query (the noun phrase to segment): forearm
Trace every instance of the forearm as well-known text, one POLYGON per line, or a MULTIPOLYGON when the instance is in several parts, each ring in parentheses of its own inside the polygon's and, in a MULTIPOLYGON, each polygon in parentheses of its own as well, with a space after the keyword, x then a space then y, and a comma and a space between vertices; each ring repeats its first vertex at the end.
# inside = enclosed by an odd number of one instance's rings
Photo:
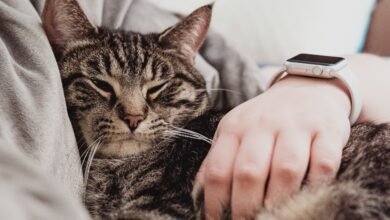
POLYGON ((347 59, 352 70, 357 76, 360 82, 360 89, 363 102, 363 107, 359 120, 359 122, 368 121, 373 121, 379 123, 390 122, 390 60, 377 56, 366 54, 359 54, 355 55, 347 56, 347 59))

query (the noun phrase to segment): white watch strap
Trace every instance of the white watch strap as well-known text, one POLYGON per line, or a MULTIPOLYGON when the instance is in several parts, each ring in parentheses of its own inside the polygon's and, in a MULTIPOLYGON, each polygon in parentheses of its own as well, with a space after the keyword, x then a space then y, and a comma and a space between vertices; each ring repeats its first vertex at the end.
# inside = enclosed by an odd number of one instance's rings
POLYGON ((282 67, 278 68, 278 69, 274 71, 273 75, 269 78, 266 84, 265 83, 264 91, 268 90, 272 85, 280 79, 284 78, 285 75, 287 75, 286 69, 285 67, 282 67))
MULTIPOLYGON (((359 83, 356 77, 348 66, 343 68, 338 72, 331 72, 330 75, 341 80, 346 87, 347 87, 351 102, 351 111, 349 117, 349 119, 352 126, 358 119, 360 115, 362 108, 362 101, 361 97, 359 93, 360 87, 359 83)), ((269 79, 265 86, 265 90, 269 89, 273 84, 283 78, 288 74, 285 67, 276 70, 274 75, 269 79)), ((310 76, 312 75, 307 75, 310 76)))
POLYGON ((351 101, 351 111, 349 117, 349 119, 352 126, 358 119, 360 115, 362 108, 362 99, 360 93, 360 86, 356 76, 353 73, 349 67, 350 66, 346 66, 339 71, 337 72, 332 72, 331 75, 332 75, 336 78, 340 79, 344 84, 347 87, 351 101))

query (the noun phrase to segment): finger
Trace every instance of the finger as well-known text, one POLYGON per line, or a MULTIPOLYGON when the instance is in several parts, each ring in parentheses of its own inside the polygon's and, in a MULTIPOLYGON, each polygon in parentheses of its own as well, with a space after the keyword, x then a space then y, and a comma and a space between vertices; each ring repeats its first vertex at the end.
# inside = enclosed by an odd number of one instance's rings
POLYGON ((196 175, 194 184, 192 192, 192 198, 196 200, 199 194, 204 187, 205 177, 206 160, 207 156, 206 157, 202 163, 199 169, 197 174, 196 175))
POLYGON ((223 210, 224 206, 228 205, 230 198, 233 165, 239 142, 238 138, 232 135, 225 133, 221 133, 217 139, 208 156, 205 168, 205 182, 204 186, 205 194, 205 208, 206 216, 211 219, 218 219, 223 210))
POLYGON ((292 131, 281 132, 277 138, 271 164, 271 172, 267 190, 265 204, 267 208, 269 208, 281 202, 290 196, 294 192, 299 190, 307 169, 309 161, 311 142, 311 135, 292 131))
POLYGON ((232 207, 232 213, 233 219, 251 219, 262 205, 264 194, 264 190, 269 171, 274 140, 274 136, 271 132, 252 131, 243 137, 234 166, 233 177, 232 199, 231 203, 232 207))
POLYGON ((314 186, 322 183, 327 182, 335 177, 339 168, 341 160, 342 154, 342 150, 344 145, 343 141, 338 141, 338 139, 333 136, 327 135, 322 133, 316 135, 313 141, 311 152, 311 156, 309 172, 308 177, 309 184, 314 186))
MULTIPOLYGON (((194 188, 193 192, 196 192, 204 186, 205 178, 206 165, 209 154, 207 154, 205 158, 204 158, 198 171, 195 179, 194 188)), ((216 131, 213 138, 214 145, 211 146, 209 151, 210 153, 211 149, 215 146, 215 142, 218 136, 218 131, 216 131)))

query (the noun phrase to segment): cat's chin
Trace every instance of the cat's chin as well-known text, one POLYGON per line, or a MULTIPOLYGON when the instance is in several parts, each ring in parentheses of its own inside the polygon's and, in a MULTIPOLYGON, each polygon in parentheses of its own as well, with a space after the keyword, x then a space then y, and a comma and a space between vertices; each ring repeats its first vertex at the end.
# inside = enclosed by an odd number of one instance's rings
POLYGON ((98 156, 104 158, 104 157, 117 158, 121 158, 125 157, 143 152, 151 148, 152 144, 148 142, 140 142, 136 140, 130 139, 126 140, 115 142, 105 144, 100 147, 97 153, 98 156))

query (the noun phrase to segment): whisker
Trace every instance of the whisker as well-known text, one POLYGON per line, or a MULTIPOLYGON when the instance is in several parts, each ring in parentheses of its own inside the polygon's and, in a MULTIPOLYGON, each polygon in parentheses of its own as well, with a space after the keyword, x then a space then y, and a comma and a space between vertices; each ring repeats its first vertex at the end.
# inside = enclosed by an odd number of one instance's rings
POLYGON ((99 142, 96 143, 93 147, 93 149, 89 155, 87 163, 85 170, 84 179, 84 184, 86 185, 88 180, 89 174, 93 159, 101 143, 101 138, 98 139, 100 139, 99 142))
POLYGON ((211 144, 212 143, 209 139, 201 138, 196 136, 181 134, 176 133, 176 134, 174 133, 169 134, 174 137, 181 137, 185 138, 194 139, 201 140, 211 144))
POLYGON ((102 136, 98 138, 91 143, 81 155, 80 157, 82 160, 81 164, 83 168, 83 166, 88 154, 90 153, 93 148, 95 144, 103 138, 103 136, 102 136))
POLYGON ((204 89, 198 89, 194 91, 202 91, 200 92, 204 91, 208 92, 209 91, 213 92, 216 91, 225 92, 229 92, 235 95, 239 95, 241 96, 245 95, 241 92, 233 90, 227 89, 208 89, 210 90, 204 89))
POLYGON ((192 131, 187 129, 181 128, 172 125, 168 125, 170 129, 165 131, 165 133, 169 135, 173 135, 188 138, 202 140, 210 144, 214 143, 213 142, 213 140, 197 132, 192 131))

